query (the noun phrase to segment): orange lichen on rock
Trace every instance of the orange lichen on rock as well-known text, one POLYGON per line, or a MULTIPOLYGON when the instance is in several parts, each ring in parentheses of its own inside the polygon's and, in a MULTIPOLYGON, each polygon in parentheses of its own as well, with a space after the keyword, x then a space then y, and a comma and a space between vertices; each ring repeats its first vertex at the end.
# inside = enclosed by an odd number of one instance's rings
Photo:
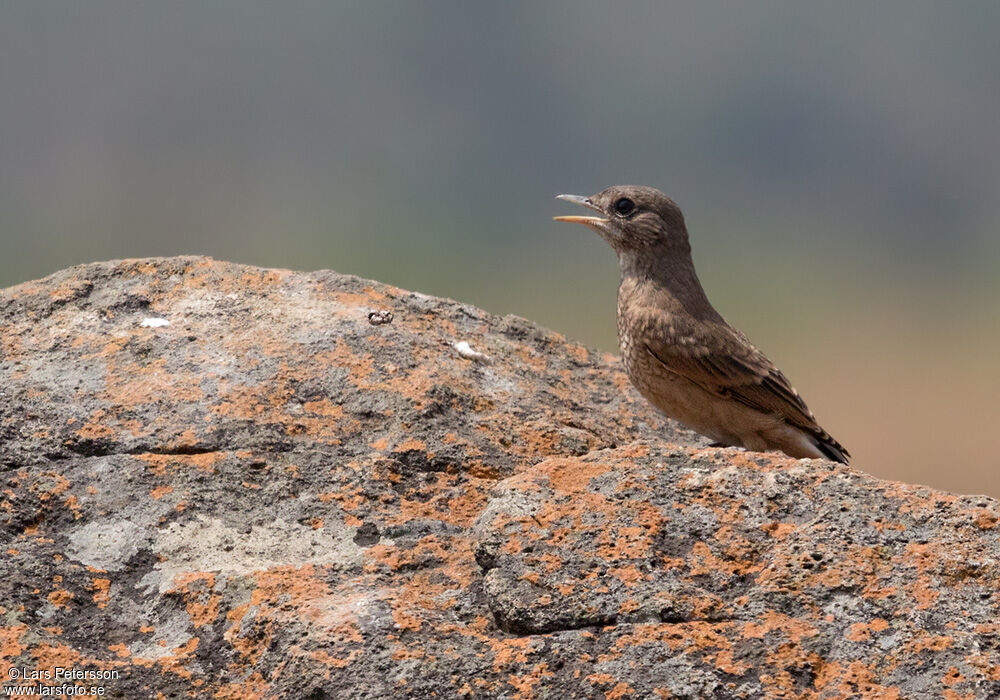
POLYGON ((68 609, 70 601, 74 598, 74 594, 69 591, 62 589, 56 589, 47 595, 48 601, 54 606, 68 609))
POLYGON ((209 572, 184 572, 176 575, 173 581, 173 587, 168 590, 169 594, 177 595, 185 600, 185 608, 190 618, 192 625, 196 630, 200 627, 213 624, 219 615, 221 598, 214 590, 216 579, 216 574, 209 572))
POLYGON ((93 600, 99 609, 106 608, 110 597, 110 579, 106 578, 96 578, 92 580, 91 590, 93 590, 93 600))
POLYGON ((873 635, 886 630, 889 626, 888 622, 881 618, 876 618, 868 623, 855 623, 851 625, 845 636, 848 640, 860 642, 870 640, 873 635))
POLYGON ((155 500, 158 500, 164 496, 169 494, 173 492, 173 487, 169 485, 163 485, 153 489, 150 493, 151 497, 155 500))
POLYGON ((227 456, 225 452, 208 452, 197 454, 162 454, 142 453, 135 455, 148 465, 154 475, 161 477, 167 476, 169 470, 173 470, 193 467, 199 471, 207 473, 213 472, 217 464, 227 456))
POLYGON ((10 661, 20 656, 25 647, 20 644, 21 639, 29 629, 27 625, 22 624, 11 626, 0 626, 0 669, 3 673, 4 678, 8 678, 7 671, 10 667, 10 661))

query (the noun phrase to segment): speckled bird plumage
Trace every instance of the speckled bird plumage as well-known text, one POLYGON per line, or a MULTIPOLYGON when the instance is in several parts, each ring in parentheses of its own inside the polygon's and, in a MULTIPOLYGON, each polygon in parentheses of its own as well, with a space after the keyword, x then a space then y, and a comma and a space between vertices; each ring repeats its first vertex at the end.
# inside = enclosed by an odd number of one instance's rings
POLYGON ((638 186, 613 186, 591 197, 559 196, 598 212, 602 216, 558 216, 556 220, 584 224, 598 232, 616 250, 621 274, 617 311, 619 345, 629 378, 643 396, 666 415, 721 444, 738 446, 757 451, 780 450, 793 457, 827 458, 846 463, 850 454, 818 424, 817 420, 785 376, 741 332, 729 325, 711 305, 695 273, 684 217, 674 201, 654 188, 638 186))

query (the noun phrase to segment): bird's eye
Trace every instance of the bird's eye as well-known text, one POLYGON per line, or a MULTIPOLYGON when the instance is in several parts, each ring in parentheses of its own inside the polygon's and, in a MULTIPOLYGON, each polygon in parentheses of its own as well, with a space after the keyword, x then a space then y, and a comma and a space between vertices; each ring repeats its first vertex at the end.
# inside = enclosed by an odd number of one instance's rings
POLYGON ((617 200, 614 204, 614 208, 617 214, 624 217, 631 215, 635 211, 636 207, 635 203, 631 199, 623 197, 617 200))

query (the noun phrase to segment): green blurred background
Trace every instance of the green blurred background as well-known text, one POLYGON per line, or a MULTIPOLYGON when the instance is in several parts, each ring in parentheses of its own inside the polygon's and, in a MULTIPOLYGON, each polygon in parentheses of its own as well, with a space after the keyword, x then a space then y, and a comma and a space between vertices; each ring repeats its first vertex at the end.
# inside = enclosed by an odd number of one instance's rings
POLYGON ((615 260, 602 241, 585 229, 554 224, 549 217, 573 211, 552 197, 561 192, 589 194, 613 183, 653 184, 674 197, 686 212, 699 273, 716 306, 789 374, 826 427, 855 453, 855 466, 881 476, 1000 496, 998 345, 1000 334, 1000 3, 894 0, 877 3, 317 2, 47 2, 33 0, 0 6, 0 286, 12 285, 76 263, 111 258, 198 253, 258 265, 347 272, 529 318, 601 349, 614 350, 615 260))

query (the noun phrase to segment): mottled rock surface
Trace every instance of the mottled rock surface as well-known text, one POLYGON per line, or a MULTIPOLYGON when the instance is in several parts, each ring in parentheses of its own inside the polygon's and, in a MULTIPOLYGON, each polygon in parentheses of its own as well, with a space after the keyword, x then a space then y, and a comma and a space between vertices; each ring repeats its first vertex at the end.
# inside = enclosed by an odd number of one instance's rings
POLYGON ((663 698, 979 698, 1000 697, 998 503, 874 479, 832 463, 717 449, 656 415, 630 388, 614 357, 589 350, 529 322, 339 274, 266 270, 192 257, 88 264, 0 292, 0 672, 67 667, 118 672, 118 679, 100 681, 111 698, 381 698, 386 697, 663 698))

